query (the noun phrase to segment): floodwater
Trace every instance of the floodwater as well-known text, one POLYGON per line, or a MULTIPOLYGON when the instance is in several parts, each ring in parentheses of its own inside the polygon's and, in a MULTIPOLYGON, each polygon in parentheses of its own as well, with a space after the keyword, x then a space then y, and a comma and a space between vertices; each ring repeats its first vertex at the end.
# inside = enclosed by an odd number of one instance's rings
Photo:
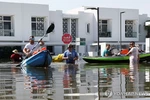
POLYGON ((137 68, 133 69, 129 69, 129 68, 128 64, 115 64, 117 65, 111 64, 87 64, 83 62, 79 62, 75 65, 66 65, 63 63, 52 63, 50 68, 26 68, 22 69, 13 64, 4 63, 6 64, 0 64, 0 100, 121 100, 130 100, 133 98, 140 98, 140 100, 144 100, 144 98, 149 98, 150 100, 150 65, 146 64, 140 64, 137 68))

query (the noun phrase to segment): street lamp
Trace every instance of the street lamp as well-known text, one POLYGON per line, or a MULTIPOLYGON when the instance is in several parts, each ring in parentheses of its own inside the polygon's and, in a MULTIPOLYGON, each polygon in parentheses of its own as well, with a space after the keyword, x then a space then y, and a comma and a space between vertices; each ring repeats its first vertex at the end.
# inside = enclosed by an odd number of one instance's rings
POLYGON ((124 11, 122 12, 120 12, 120 51, 122 48, 122 14, 125 13, 124 11))
POLYGON ((98 56, 100 56, 100 50, 99 39, 100 35, 99 30, 99 7, 89 7, 85 9, 97 10, 97 35, 98 47, 98 56))

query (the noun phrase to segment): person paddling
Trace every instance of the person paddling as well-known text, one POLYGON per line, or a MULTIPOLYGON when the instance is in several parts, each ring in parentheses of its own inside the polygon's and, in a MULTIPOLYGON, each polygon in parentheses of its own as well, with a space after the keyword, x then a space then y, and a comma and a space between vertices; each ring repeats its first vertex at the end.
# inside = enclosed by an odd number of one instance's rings
POLYGON ((41 44, 38 44, 35 43, 35 39, 34 36, 30 36, 29 39, 29 43, 26 44, 23 50, 24 54, 25 52, 26 57, 30 57, 35 50, 37 50, 42 43, 42 46, 43 44, 44 46, 44 42, 42 40, 38 41, 41 42, 41 44), (34 47, 34 50, 33 49, 34 47))

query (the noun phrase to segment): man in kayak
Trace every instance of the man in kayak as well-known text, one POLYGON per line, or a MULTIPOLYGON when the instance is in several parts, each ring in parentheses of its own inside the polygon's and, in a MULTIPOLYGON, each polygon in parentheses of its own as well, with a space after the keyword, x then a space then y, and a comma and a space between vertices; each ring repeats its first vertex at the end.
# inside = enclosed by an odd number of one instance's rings
MULTIPOLYGON (((23 50, 23 51, 27 57, 30 57, 32 55, 33 51, 37 50, 40 46, 40 44, 35 43, 34 40, 35 40, 34 36, 30 36, 29 39, 29 43, 26 44, 23 50), (33 48, 34 48, 34 49, 33 50, 33 48)), ((43 46, 44 44, 44 43, 41 39, 40 42, 43 46)))
POLYGON ((110 48, 110 44, 106 44, 106 49, 104 51, 102 55, 103 57, 112 56, 110 48))
POLYGON ((130 49, 128 53, 125 55, 128 56, 129 55, 130 56, 129 61, 130 59, 130 65, 131 67, 137 65, 139 61, 139 53, 138 49, 135 45, 135 42, 133 41, 131 42, 130 43, 130 49))
POLYGON ((78 55, 76 51, 74 49, 72 44, 71 43, 68 47, 68 48, 64 53, 63 60, 66 60, 66 64, 75 64, 75 61, 78 60, 78 55))

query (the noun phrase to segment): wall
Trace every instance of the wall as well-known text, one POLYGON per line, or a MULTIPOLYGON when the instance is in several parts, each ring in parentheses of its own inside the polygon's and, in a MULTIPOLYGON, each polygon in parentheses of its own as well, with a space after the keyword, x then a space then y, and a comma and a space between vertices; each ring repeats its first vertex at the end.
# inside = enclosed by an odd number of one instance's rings
MULTIPOLYGON (((48 5, 32 4, 16 3, 10 3, 0 2, 0 15, 13 16, 13 21, 15 36, 9 37, 4 36, 0 36, 0 40, 3 41, 20 41, 20 42, 24 41, 28 41, 29 37, 31 34, 31 17, 44 17, 46 18, 46 22, 45 22, 46 24, 45 29, 49 28, 48 27, 49 17, 49 9, 48 5), (6 9, 6 7, 8 7, 11 9, 6 9)), ((14 44, 11 42, 9 43, 1 43, 7 45, 14 44)), ((48 37, 45 37, 44 40, 47 41, 49 40, 48 37)), ((34 39, 37 40, 41 37, 37 37, 37 38, 34 39)), ((24 43, 20 43, 20 45, 24 45, 24 43)), ((13 43, 16 44, 17 46, 17 43, 13 43)))
POLYGON ((146 21, 150 19, 147 14, 141 14, 143 15, 139 15, 139 23, 140 27, 139 32, 139 38, 140 36, 139 41, 144 42, 145 42, 145 39, 147 32, 145 29, 144 24, 146 21))

